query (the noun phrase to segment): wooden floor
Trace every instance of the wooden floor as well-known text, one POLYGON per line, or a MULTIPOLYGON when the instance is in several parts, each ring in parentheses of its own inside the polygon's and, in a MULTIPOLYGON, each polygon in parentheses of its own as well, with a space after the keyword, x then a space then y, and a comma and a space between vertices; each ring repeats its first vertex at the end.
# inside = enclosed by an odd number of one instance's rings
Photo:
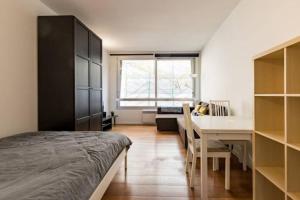
MULTIPOLYGON (((156 200, 160 199, 165 200, 177 200, 200 199, 200 175, 199 166, 197 166, 197 176, 195 189, 191 190, 188 186, 187 178, 184 169, 184 160, 186 152, 180 140, 178 133, 170 132, 157 132, 155 126, 128 126, 120 125, 113 128, 113 131, 127 135, 133 142, 128 154, 128 169, 126 175, 123 167, 118 173, 105 193, 104 200, 156 200)), ((241 169, 242 167, 236 158, 232 158, 231 175, 231 190, 227 192, 224 188, 224 163, 221 161, 221 169, 218 173, 211 170, 211 160, 209 160, 209 198, 218 200, 247 199, 252 199, 252 177, 251 169, 244 173, 241 169)))

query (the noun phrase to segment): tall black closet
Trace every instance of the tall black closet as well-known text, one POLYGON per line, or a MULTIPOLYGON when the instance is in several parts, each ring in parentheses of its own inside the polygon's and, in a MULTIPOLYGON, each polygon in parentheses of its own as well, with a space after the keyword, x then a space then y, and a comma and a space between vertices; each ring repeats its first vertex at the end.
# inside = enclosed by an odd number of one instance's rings
POLYGON ((97 131, 101 130, 102 112, 102 40, 82 23, 78 19, 73 16, 42 16, 38 18, 38 122, 39 130, 76 131, 86 131, 90 130, 97 131))

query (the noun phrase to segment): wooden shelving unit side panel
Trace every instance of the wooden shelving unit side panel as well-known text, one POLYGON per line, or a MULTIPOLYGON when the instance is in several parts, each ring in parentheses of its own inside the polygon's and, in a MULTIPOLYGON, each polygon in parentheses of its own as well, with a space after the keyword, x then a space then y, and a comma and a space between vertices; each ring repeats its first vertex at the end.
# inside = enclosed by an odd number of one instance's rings
POLYGON ((261 174, 257 172, 255 176, 256 183, 255 186, 255 200, 284 200, 285 198, 285 194, 274 185, 270 182, 264 177, 261 174))
POLYGON ((255 131, 257 131, 268 134, 272 135, 278 135, 282 137, 283 139, 284 133, 284 97, 255 97, 255 131))
POLYGON ((300 80, 299 82, 300 74, 300 43, 297 43, 288 47, 287 46, 286 55, 286 77, 287 83, 286 81, 287 89, 287 93, 290 94, 300 94, 300 80))
POLYGON ((281 50, 280 50, 265 56, 261 58, 256 59, 254 62, 255 67, 254 71, 255 77, 255 94, 283 94, 284 92, 284 49, 283 49, 281 50))
MULTIPOLYGON (((287 192, 293 194, 300 194, 300 151, 295 150, 288 147, 287 150, 287 192)), ((296 196, 298 195, 293 195, 296 196)), ((300 195, 299 196, 300 198, 300 195)))

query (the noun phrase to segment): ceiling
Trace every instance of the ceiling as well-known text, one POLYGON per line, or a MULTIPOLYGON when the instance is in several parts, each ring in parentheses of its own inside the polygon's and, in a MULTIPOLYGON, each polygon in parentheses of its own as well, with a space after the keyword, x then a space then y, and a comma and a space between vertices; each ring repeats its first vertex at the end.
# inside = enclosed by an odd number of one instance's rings
POLYGON ((103 39, 104 48, 111 52, 189 52, 200 51, 203 46, 218 28, 233 9, 238 4, 239 0, 40 0, 59 14, 68 15, 74 15, 87 25, 103 39))

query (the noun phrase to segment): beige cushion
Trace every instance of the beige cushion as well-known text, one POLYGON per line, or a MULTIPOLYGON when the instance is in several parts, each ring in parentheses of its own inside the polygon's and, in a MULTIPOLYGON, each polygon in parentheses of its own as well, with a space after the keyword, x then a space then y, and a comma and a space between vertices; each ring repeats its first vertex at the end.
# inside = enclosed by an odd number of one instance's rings
MULTIPOLYGON (((230 152, 230 150, 222 143, 218 141, 213 141, 209 140, 208 143, 208 152, 230 152)), ((199 152, 201 151, 200 147, 201 145, 201 139, 196 139, 195 142, 196 146, 196 150, 199 152)))

